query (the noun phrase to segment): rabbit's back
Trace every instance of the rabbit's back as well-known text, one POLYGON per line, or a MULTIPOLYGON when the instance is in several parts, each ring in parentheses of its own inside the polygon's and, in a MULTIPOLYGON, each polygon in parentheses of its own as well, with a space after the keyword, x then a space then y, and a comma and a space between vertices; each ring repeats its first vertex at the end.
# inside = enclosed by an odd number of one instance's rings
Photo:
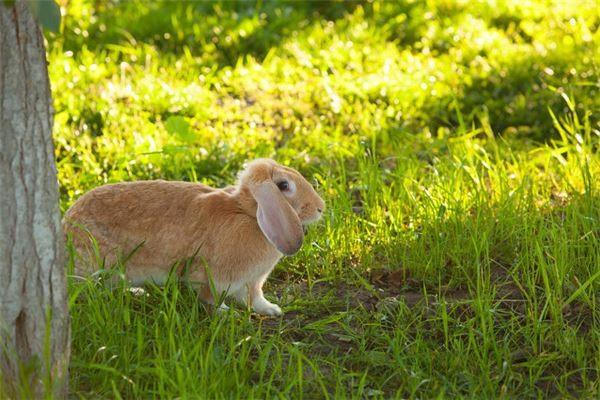
POLYGON ((135 249, 135 256, 129 261, 135 265, 156 265, 158 269, 166 267, 165 263, 188 253, 192 236, 202 235, 202 225, 199 216, 200 208, 210 195, 227 195, 221 191, 198 183, 155 181, 142 181, 112 184, 95 188, 78 199, 66 213, 63 224, 65 231, 72 236, 73 244, 79 252, 91 256, 94 252, 89 239, 91 233, 99 248, 100 254, 109 263, 115 262, 118 257, 126 257, 135 249))
POLYGON ((100 222, 122 226, 131 223, 138 227, 142 219, 150 218, 147 222, 156 221, 165 221, 163 217, 178 218, 182 217, 186 210, 195 198, 204 194, 214 192, 214 189, 204 185, 185 182, 172 182, 160 180, 151 180, 111 184, 98 187, 88 192, 78 199, 66 213, 65 218, 79 221, 100 222))

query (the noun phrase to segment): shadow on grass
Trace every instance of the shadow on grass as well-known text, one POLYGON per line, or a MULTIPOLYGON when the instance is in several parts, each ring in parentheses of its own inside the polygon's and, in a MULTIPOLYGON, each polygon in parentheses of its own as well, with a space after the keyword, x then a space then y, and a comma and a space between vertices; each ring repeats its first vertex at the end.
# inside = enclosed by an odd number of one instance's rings
MULTIPOLYGON (((537 370, 532 385, 545 396, 576 395, 581 390, 589 390, 584 383, 598 379, 597 372, 583 368, 581 359, 571 356, 570 344, 574 339, 583 346, 591 346, 598 328, 598 308, 594 295, 600 287, 597 267, 600 263, 600 234, 597 228, 600 217, 600 197, 593 192, 567 198, 555 195, 538 210, 520 216, 515 212, 510 221, 495 213, 444 220, 434 226, 423 226, 420 238, 405 243, 402 253, 428 254, 424 249, 438 248, 441 241, 446 251, 438 262, 443 263, 439 281, 424 279, 410 267, 414 264, 383 267, 370 267, 359 280, 298 280, 292 284, 285 280, 271 283, 279 297, 291 302, 291 311, 284 316, 285 326, 290 327, 290 340, 319 343, 314 348, 322 354, 334 354, 341 357, 357 349, 365 324, 378 325, 378 334, 394 336, 397 329, 406 329, 407 343, 425 338, 430 349, 442 349, 436 358, 447 351, 451 353, 467 345, 468 330, 473 329, 485 337, 486 324, 493 326, 494 333, 484 340, 497 341, 489 351, 501 355, 515 376, 537 370), (479 258, 470 247, 472 237, 487 237, 487 249, 482 249, 479 258), (345 324, 321 322, 336 315, 347 316, 345 324), (462 232, 465 243, 451 237, 453 232, 462 232), (475 218, 491 218, 492 223, 476 222, 475 218), (504 340, 512 344, 501 350, 504 340)), ((393 365, 393 357, 379 352, 385 351, 374 339, 363 338, 369 344, 361 350, 365 356, 373 352, 393 365)), ((275 330, 281 325, 273 321, 265 321, 262 326, 275 330)), ((518 381, 512 381, 507 385, 514 386, 518 381)))
MULTIPOLYGON (((515 134, 538 141, 545 141, 559 137, 548 112, 549 108, 559 115, 568 112, 568 108, 560 94, 564 93, 573 97, 578 104, 578 110, 591 110, 600 108, 599 91, 598 85, 593 83, 596 73, 592 67, 584 62, 571 60, 568 56, 561 55, 545 56, 531 54, 527 56, 517 56, 513 59, 508 59, 482 76, 474 76, 473 80, 460 86, 457 93, 442 99, 436 104, 426 104, 424 112, 432 118, 430 128, 433 132, 440 126, 458 127, 460 122, 453 108, 458 106, 465 121, 470 122, 483 115, 489 120, 492 130, 501 134, 515 134)), ((581 45, 573 50, 573 54, 584 54, 590 50, 588 46, 581 45)), ((594 127, 600 120, 597 115, 591 114, 590 121, 594 127)))
MULTIPOLYGON (((369 4, 364 1, 343 1, 327 0, 304 2, 219 1, 210 2, 198 1, 157 1, 95 2, 93 10, 96 17, 93 23, 75 21, 67 22, 68 25, 79 24, 79 28, 64 33, 64 49, 76 51, 85 46, 95 51, 117 46, 135 46, 141 44, 152 45, 164 54, 180 55, 187 51, 203 60, 206 65, 235 65, 239 59, 249 55, 262 60, 272 47, 279 45, 285 38, 321 21, 334 21, 343 17, 359 6, 369 4), (80 33, 86 30, 85 36, 80 33)), ((77 15, 78 9, 71 9, 73 14, 77 15)))

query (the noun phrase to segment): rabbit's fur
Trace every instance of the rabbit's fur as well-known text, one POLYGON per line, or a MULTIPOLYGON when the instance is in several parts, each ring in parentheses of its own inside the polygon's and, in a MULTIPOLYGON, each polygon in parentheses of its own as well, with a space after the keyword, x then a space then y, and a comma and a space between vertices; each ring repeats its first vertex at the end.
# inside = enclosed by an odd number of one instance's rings
POLYGON ((76 262, 76 274, 90 275, 97 266, 92 237, 97 243, 100 258, 108 265, 113 265, 120 259, 129 256, 125 264, 125 276, 135 286, 147 281, 164 282, 175 265, 175 273, 188 278, 205 302, 214 303, 214 291, 231 295, 244 304, 250 304, 256 312, 268 315, 281 315, 281 309, 264 298, 261 287, 283 254, 291 255, 298 251, 303 241, 303 225, 319 219, 325 207, 324 202, 309 183, 294 169, 282 166, 269 159, 259 159, 249 163, 239 175, 237 185, 218 189, 195 183, 161 181, 143 181, 106 185, 91 190, 78 199, 65 214, 63 225, 80 257, 76 262), (191 261, 185 269, 185 260, 191 261))

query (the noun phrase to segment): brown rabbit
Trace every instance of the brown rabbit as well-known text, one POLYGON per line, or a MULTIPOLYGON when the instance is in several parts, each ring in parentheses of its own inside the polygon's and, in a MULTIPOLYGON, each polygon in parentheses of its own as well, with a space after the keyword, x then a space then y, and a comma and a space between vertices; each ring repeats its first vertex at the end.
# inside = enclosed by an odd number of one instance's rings
POLYGON ((74 247, 82 258, 76 262, 76 273, 90 274, 96 265, 91 236, 95 239, 102 259, 108 266, 129 255, 125 268, 125 276, 135 286, 147 281, 164 282, 175 264, 177 274, 182 277, 184 260, 193 260, 185 274, 205 302, 214 304, 213 292, 231 294, 240 302, 251 305, 256 312, 267 315, 281 315, 281 308, 264 298, 262 288, 265 281, 282 255, 292 255, 300 249, 304 238, 303 225, 320 219, 324 208, 324 202, 309 183, 294 169, 282 166, 269 159, 258 159, 249 163, 239 175, 237 184, 223 189, 216 189, 197 183, 157 181, 143 181, 106 185, 91 190, 78 199, 66 213, 63 222, 64 230, 72 236, 74 247))

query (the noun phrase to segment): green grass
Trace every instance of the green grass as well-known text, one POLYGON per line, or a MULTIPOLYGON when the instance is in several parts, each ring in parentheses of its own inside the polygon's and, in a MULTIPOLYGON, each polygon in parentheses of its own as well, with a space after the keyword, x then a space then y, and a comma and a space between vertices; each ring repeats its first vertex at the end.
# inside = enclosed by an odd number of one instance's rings
POLYGON ((266 296, 282 305, 283 318, 260 318, 239 307, 232 314, 212 315, 188 287, 171 282, 164 288, 150 287, 144 296, 96 282, 69 281, 73 344, 70 389, 73 397, 158 398, 479 398, 599 397, 600 390, 600 156, 600 71, 600 14, 594 1, 500 1, 490 5, 481 2, 447 1, 261 3, 231 2, 67 2, 62 35, 49 38, 49 65, 56 112, 55 139, 63 211, 86 190, 111 181, 160 178, 223 185, 232 182, 244 160, 268 155, 303 172, 318 188, 329 206, 325 218, 311 230, 300 253, 281 262, 267 284, 266 296))

